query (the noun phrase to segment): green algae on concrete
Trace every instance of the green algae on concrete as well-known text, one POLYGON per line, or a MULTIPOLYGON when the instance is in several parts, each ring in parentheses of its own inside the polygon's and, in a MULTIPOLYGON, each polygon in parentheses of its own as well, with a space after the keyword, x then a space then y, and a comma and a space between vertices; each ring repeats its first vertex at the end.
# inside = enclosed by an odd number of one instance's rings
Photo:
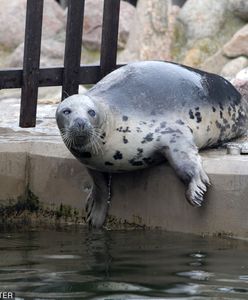
POLYGON ((9 204, 0 206, 0 227, 17 227, 23 229, 27 226, 31 228, 39 227, 44 228, 56 226, 64 226, 69 224, 73 225, 81 224, 85 224, 85 219, 84 212, 80 213, 78 209, 73 208, 69 205, 65 205, 61 203, 59 207, 50 208, 46 207, 32 191, 28 188, 25 197, 19 197, 17 201, 12 199, 8 200, 9 204))

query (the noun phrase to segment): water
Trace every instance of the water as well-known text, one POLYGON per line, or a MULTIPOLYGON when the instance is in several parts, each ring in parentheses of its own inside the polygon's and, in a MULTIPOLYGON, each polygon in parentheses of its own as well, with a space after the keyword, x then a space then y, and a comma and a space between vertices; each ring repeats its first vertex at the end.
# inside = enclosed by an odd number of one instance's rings
POLYGON ((210 299, 248 299, 248 242, 217 238, 204 238, 192 235, 169 233, 158 231, 89 231, 85 228, 58 231, 3 232, 0 236, 0 291, 11 291, 16 293, 16 299, 150 299, 189 299, 193 300, 210 299))

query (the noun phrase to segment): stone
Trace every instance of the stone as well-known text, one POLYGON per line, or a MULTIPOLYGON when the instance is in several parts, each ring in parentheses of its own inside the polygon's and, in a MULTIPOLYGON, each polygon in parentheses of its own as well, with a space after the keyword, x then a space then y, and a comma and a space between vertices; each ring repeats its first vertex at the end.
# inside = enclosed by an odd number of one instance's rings
POLYGON ((225 65, 231 60, 225 56, 224 55, 222 51, 223 50, 218 50, 215 54, 207 58, 201 65, 201 69, 205 70, 205 71, 213 73, 220 74, 223 67, 225 65))
POLYGON ((169 1, 151 0, 139 0, 137 5, 135 17, 132 24, 132 28, 125 51, 120 56, 119 60, 125 62, 137 60, 150 60, 154 59, 161 60, 171 60, 171 50, 174 38, 174 28, 176 17, 180 9, 178 6, 172 6, 169 1))
POLYGON ((235 57, 245 55, 243 56, 248 56, 248 24, 247 24, 234 34, 230 41, 225 44, 223 48, 224 54, 229 57, 235 57))
POLYGON ((191 40, 195 40, 212 36, 216 34, 219 31, 220 27, 224 25, 225 21, 225 15, 228 8, 225 1, 213 0, 201 0, 203 1, 195 0, 188 0, 184 5, 181 10, 179 14, 179 20, 185 25, 186 29, 187 38, 191 40))
POLYGON ((248 1, 246 0, 229 0, 230 2, 230 8, 231 10, 234 14, 235 15, 245 20, 246 21, 248 21, 248 1))
MULTIPOLYGON (((0 46, 9 49, 14 49, 22 43, 24 39, 25 24, 26 6, 26 0, 1 0, 0 21, 1 24, 0 29, 0 46)), ((65 15, 63 10, 57 2, 49 0, 45 0, 44 4, 43 25, 42 34, 44 38, 48 38, 53 37, 61 31, 65 29, 65 15)))
POLYGON ((247 67, 243 69, 236 74, 236 79, 241 80, 248 81, 248 67, 247 67))
POLYGON ((222 68, 221 75, 226 78, 229 79, 234 78, 238 72, 242 70, 243 69, 248 66, 248 60, 246 57, 242 56, 239 57, 234 59, 230 61, 222 68))
POLYGON ((215 41, 209 38, 204 38, 199 40, 198 40, 194 43, 190 49, 186 51, 185 56, 183 60, 183 64, 193 67, 199 67, 209 55, 209 54, 214 53, 218 50, 218 46, 215 41))
MULTIPOLYGON (((42 40, 41 47, 41 51, 40 66, 43 67, 63 65, 64 50, 65 44, 52 39, 48 39, 46 40, 42 40)), ((6 61, 6 66, 11 67, 22 67, 23 63, 23 59, 24 43, 21 43, 8 58, 6 61)))
POLYGON ((178 56, 182 62, 186 62, 190 66, 201 68, 205 61, 219 51, 227 41, 229 41, 233 34, 242 27, 245 23, 244 21, 234 15, 230 10, 229 0, 224 1, 214 0, 205 0, 201 1, 195 0, 188 0, 181 9, 178 18, 178 22, 184 26, 185 30, 186 44, 181 43, 181 52, 178 56))
MULTIPOLYGON (((85 3, 84 28, 83 26, 83 44, 85 48, 92 50, 99 50, 101 45, 102 22, 103 14, 103 0, 87 0, 85 3)), ((129 33, 131 27, 130 20, 132 20, 134 16, 135 11, 135 7, 127 2, 121 1, 119 23, 119 28, 118 47, 119 49, 124 48, 125 44, 126 44, 129 33)))
MULTIPOLYGON (((43 67, 48 67, 63 66, 64 60, 64 52, 65 46, 64 42, 61 42, 54 39, 42 39, 41 45, 41 49, 40 66, 43 67)), ((24 43, 21 43, 10 55, 6 57, 4 62, 1 64, 5 67, 16 67, 14 68, 22 67, 23 63, 23 59, 24 43)), ((99 58, 95 54, 90 52, 83 48, 82 47, 81 58, 81 64, 95 63, 99 63, 99 58)))

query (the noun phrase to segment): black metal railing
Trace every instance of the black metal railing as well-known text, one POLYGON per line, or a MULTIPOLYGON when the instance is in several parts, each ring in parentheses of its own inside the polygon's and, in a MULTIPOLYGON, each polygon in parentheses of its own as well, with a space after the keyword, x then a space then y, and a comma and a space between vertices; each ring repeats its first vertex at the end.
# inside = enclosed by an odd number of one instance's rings
POLYGON ((43 5, 44 0, 27 0, 25 37, 23 69, 14 69, 0 70, 0 89, 21 88, 21 99, 20 118, 19 123, 20 127, 35 127, 36 123, 36 113, 37 107, 38 87, 53 86, 62 86, 62 99, 69 95, 77 93, 79 84, 94 84, 107 74, 120 66, 116 64, 119 17, 120 7, 120 0, 104 0, 104 5, 102 31, 102 39, 101 48, 100 65, 88 65, 80 66, 84 10, 85 0, 68 0, 68 6, 66 36, 64 60, 64 67, 40 68, 40 57, 43 5))

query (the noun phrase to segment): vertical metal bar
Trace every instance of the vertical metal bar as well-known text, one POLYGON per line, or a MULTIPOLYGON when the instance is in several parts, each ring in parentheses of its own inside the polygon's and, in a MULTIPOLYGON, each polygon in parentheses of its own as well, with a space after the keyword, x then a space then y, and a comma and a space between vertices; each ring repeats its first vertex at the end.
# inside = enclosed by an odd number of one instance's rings
POLYGON ((37 100, 38 94, 39 70, 42 26, 43 4, 43 0, 27 0, 26 16, 25 39, 24 53, 22 87, 21 98, 20 119, 19 123, 20 127, 35 127, 36 123, 37 100))
POLYGON ((82 42, 83 21, 84 17, 84 8, 85 0, 69 0, 68 3, 67 25, 66 32, 66 42, 65 46, 64 67, 63 81, 62 94, 62 100, 69 95, 78 93, 79 77, 82 42))
POLYGON ((101 55, 100 61, 101 71, 101 77, 103 77, 115 69, 116 65, 117 52, 118 42, 118 32, 119 22, 120 4, 120 0, 104 0, 103 22, 102 29, 101 55))

